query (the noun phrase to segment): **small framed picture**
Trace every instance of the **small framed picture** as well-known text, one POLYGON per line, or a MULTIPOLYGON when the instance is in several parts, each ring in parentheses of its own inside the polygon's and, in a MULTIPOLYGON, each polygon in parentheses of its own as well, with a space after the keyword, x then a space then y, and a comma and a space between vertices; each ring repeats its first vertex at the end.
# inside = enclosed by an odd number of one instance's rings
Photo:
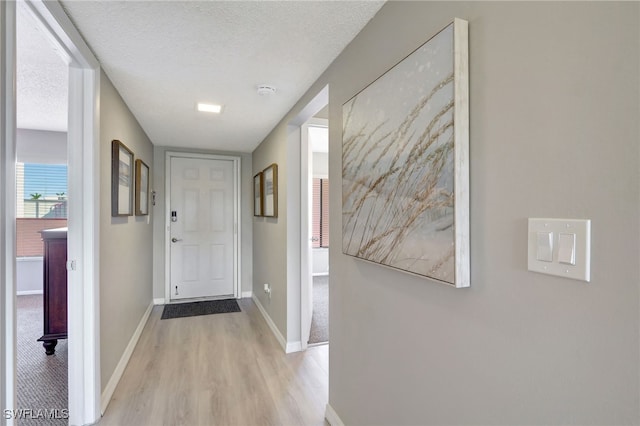
POLYGON ((133 152, 129 149, 119 140, 112 140, 112 216, 129 216, 133 215, 133 174, 134 156, 133 152))
POLYGON ((135 206, 135 212, 136 216, 143 216, 149 214, 149 167, 142 160, 138 159, 135 161, 136 169, 136 180, 135 185, 136 189, 135 206))
POLYGON ((277 209, 277 189, 278 183, 277 164, 273 163, 262 171, 263 175, 262 179, 263 183, 262 187, 263 203, 263 216, 268 217, 277 217, 278 212, 277 209))
POLYGON ((262 183, 263 178, 263 174, 264 173, 260 172, 253 177, 254 188, 254 216, 263 216, 263 195, 262 190, 263 181, 262 183))

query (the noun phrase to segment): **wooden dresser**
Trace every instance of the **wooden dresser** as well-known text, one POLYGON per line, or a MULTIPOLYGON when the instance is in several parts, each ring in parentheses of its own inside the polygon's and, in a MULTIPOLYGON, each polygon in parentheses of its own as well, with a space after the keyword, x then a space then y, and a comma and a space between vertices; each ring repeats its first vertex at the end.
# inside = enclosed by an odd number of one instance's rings
POLYGON ((43 292, 44 314, 44 335, 37 340, 43 342, 43 346, 47 355, 54 355, 58 339, 67 339, 67 271, 66 267, 67 257, 67 228, 58 228, 41 231, 44 247, 44 273, 43 292))

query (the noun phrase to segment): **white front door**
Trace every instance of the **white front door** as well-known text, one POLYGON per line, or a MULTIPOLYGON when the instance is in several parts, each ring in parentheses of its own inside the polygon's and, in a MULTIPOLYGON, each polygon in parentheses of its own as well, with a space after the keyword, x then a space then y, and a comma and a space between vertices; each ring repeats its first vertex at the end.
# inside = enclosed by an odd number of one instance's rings
POLYGON ((234 159, 192 158, 169 156, 170 166, 169 236, 170 268, 170 300, 193 298, 206 298, 226 296, 237 297, 235 268, 236 260, 236 189, 237 163, 234 159))

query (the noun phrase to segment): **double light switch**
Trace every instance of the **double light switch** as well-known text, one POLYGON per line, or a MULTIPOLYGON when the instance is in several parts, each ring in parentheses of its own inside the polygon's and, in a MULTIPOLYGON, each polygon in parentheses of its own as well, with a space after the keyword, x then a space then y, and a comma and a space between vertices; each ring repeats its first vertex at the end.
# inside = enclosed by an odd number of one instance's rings
POLYGON ((590 281, 590 220, 558 219, 540 219, 530 218, 528 228, 529 235, 528 260, 528 269, 531 271, 560 276, 586 281, 590 281))
MULTIPOLYGON (((576 233, 559 233, 557 236, 557 261, 560 263, 570 265, 575 265, 576 241, 576 233)), ((536 260, 549 263, 553 262, 554 247, 555 237, 554 232, 548 231, 537 231, 536 236, 537 241, 536 248, 536 260)))

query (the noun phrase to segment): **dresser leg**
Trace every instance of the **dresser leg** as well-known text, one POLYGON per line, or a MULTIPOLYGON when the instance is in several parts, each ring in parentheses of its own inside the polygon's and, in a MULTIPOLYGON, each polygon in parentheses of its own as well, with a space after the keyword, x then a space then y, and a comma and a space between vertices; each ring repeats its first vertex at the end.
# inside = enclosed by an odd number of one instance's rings
POLYGON ((55 348, 59 340, 55 339, 43 342, 43 346, 45 350, 46 355, 53 355, 55 352, 55 348))

